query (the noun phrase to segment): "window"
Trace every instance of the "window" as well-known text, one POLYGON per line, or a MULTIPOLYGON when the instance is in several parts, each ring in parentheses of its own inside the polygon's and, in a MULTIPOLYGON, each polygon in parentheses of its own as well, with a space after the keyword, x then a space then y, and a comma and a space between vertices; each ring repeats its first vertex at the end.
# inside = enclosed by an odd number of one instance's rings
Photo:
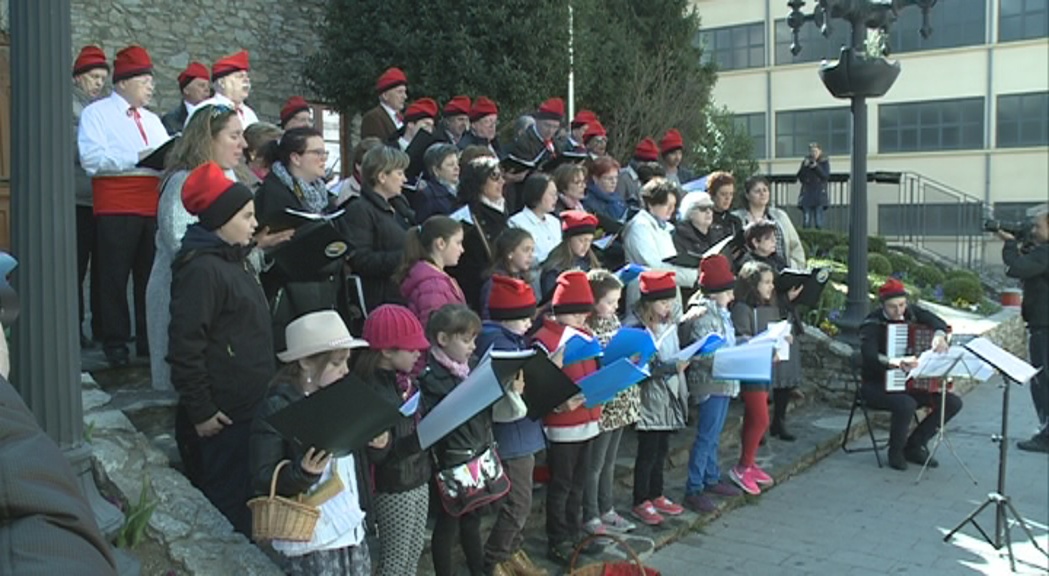
POLYGON ((801 158, 808 154, 811 141, 819 143, 827 155, 846 154, 851 153, 851 115, 848 107, 777 112, 776 117, 776 156, 782 158, 796 157, 801 158))
POLYGON ((1044 146, 1049 145, 1049 92, 1006 95, 998 96, 997 117, 997 146, 1001 148, 1044 146))
POLYGON ((999 27, 999 42, 1005 42, 1046 37, 1049 32, 1049 0, 1000 0, 999 27))
POLYGON ((325 108, 314 107, 314 115, 320 115, 319 119, 315 119, 315 125, 319 121, 324 140, 325 148, 328 152, 327 166, 331 173, 331 178, 337 178, 341 176, 342 157, 341 159, 342 150, 341 146, 342 138, 340 115, 336 111, 325 108))
POLYGON ((953 0, 948 3, 940 3, 930 10, 929 21, 933 31, 929 38, 922 38, 920 31, 922 24, 922 11, 914 6, 900 10, 898 20, 890 27, 889 48, 892 53, 899 53, 986 44, 986 0, 953 0))
POLYGON ((755 158, 766 158, 766 143, 765 112, 756 112, 758 113, 738 114, 734 116, 735 127, 742 132, 750 136, 752 143, 752 153, 755 158))
POLYGON ((775 65, 782 65, 838 59, 841 47, 850 43, 850 29, 848 23, 843 20, 831 20, 831 35, 826 39, 820 34, 820 29, 808 21, 799 31, 799 42, 802 48, 801 52, 796 56, 792 55, 790 51, 792 40, 792 31, 787 25, 785 19, 775 20, 775 65))
POLYGON ((886 105, 879 106, 879 152, 883 153, 969 149, 982 149, 984 140, 984 98, 971 98, 886 105))
POLYGON ((704 61, 714 62, 722 70, 728 70, 752 68, 765 66, 765 30, 763 22, 753 23, 705 30, 701 30, 699 34, 699 42, 704 51, 704 61))

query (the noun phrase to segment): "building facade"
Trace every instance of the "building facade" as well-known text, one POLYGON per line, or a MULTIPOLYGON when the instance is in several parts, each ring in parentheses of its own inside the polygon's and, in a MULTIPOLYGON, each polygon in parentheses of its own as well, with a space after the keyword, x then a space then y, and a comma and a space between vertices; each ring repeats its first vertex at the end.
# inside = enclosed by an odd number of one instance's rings
MULTIPOLYGON (((920 37, 921 12, 914 7, 902 11, 888 38, 891 59, 899 60, 903 72, 886 96, 868 102, 869 170, 913 172, 983 203, 986 213, 1009 219, 1018 218, 1026 208, 1049 198, 1049 15, 1046 0, 954 0, 936 4, 931 13, 932 34, 927 40, 920 37)), ((718 64, 720 72, 713 97, 736 113, 737 123, 751 135, 762 170, 770 174, 794 173, 812 142, 819 142, 830 156, 833 172, 848 172, 852 138, 849 101, 833 99, 821 83, 817 71, 821 60, 835 60, 850 34, 847 21, 831 20, 832 32, 826 39, 811 21, 800 32, 801 53, 791 55, 791 29, 785 24, 790 9, 780 0, 695 0, 703 25, 698 41, 705 47, 705 56, 718 64)), ((882 211, 881 223, 875 210, 871 223, 872 232, 892 225, 884 221, 891 211, 882 211)))

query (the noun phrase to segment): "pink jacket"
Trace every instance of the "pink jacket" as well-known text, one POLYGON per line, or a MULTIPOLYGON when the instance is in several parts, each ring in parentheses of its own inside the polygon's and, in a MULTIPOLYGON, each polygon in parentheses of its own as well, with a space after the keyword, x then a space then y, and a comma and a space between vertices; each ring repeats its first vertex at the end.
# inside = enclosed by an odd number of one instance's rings
POLYGON ((465 304, 465 297, 457 282, 451 276, 425 261, 420 260, 411 267, 401 286, 401 293, 408 307, 417 317, 425 328, 431 314, 443 306, 451 303, 465 304))

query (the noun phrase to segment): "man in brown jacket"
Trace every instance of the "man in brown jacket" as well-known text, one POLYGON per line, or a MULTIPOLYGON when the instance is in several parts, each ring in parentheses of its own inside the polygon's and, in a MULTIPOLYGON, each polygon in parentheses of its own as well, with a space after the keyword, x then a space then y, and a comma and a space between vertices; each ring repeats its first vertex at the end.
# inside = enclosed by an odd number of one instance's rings
POLYGON ((361 138, 376 137, 386 143, 404 124, 402 114, 407 97, 407 78, 403 71, 395 67, 390 67, 377 80, 375 89, 379 99, 379 104, 362 116, 361 129, 361 138))

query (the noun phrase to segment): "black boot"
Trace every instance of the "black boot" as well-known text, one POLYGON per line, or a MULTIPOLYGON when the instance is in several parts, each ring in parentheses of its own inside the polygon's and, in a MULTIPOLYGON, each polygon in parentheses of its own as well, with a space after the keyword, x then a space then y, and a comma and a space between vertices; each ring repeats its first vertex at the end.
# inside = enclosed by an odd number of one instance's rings
POLYGON ((934 458, 930 458, 928 449, 926 447, 924 442, 919 442, 915 440, 909 440, 904 450, 904 456, 907 461, 922 466, 927 465, 928 468, 938 468, 938 461, 934 458))
POLYGON ((773 399, 773 418, 770 427, 770 434, 784 441, 791 442, 796 440, 796 436, 790 433, 786 427, 786 414, 791 395, 791 388, 775 388, 772 393, 773 399))
POLYGON ((890 467, 897 470, 904 471, 908 468, 907 460, 904 455, 904 451, 900 449, 894 449, 890 447, 888 454, 888 459, 890 467))

